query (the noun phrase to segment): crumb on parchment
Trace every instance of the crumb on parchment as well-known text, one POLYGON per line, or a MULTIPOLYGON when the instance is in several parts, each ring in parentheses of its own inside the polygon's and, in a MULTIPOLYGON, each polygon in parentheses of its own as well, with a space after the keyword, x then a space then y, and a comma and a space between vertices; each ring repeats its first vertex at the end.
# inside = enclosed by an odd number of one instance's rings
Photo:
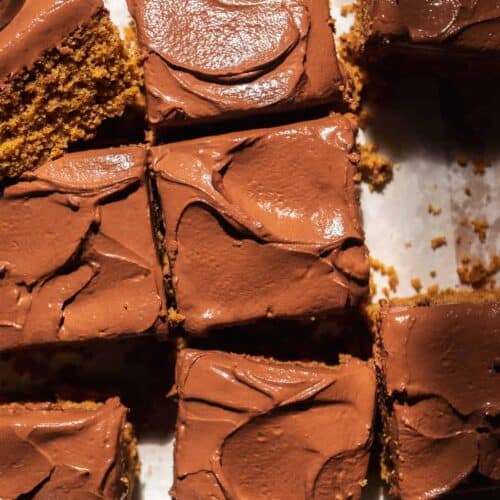
POLYGON ((412 278, 410 284, 411 282, 411 285, 415 290, 419 294, 422 289, 422 283, 420 279, 418 278, 412 278))
POLYGON ((429 203, 427 210, 429 214, 436 216, 440 215, 442 212, 442 208, 438 207, 436 207, 431 203, 429 203))
POLYGON ((494 288, 496 283, 495 276, 500 270, 500 255, 492 255, 488 264, 486 264, 477 259, 473 260, 468 255, 464 255, 461 260, 461 264, 457 268, 457 273, 462 284, 471 286, 476 289, 489 287, 494 288))
POLYGON ((393 161, 378 152, 378 145, 371 143, 358 145, 359 156, 360 154, 359 162, 357 166, 356 182, 364 182, 368 184, 370 191, 374 191, 381 192, 389 182, 393 179, 394 171, 394 165, 393 161))
POLYGON ((435 278, 437 276, 437 272, 435 270, 431 270, 430 273, 429 272, 431 278, 435 278))
POLYGON ((474 234, 475 232, 478 236, 480 241, 483 243, 486 241, 487 233, 487 231, 489 227, 489 225, 486 219, 474 219, 470 222, 473 228, 474 234))
POLYGON ((437 236, 431 239, 431 246, 433 250, 435 250, 439 248, 447 245, 447 240, 445 236, 437 236))
POLYGON ((382 292, 387 298, 391 291, 396 293, 399 282, 399 278, 394 266, 385 264, 379 260, 378 260, 370 256, 370 264, 373 271, 378 272, 383 276, 386 276, 388 279, 388 287, 382 288, 382 292))
POLYGON ((340 13, 342 17, 345 17, 356 12, 356 6, 353 2, 352 4, 345 4, 341 6, 341 8, 340 13))

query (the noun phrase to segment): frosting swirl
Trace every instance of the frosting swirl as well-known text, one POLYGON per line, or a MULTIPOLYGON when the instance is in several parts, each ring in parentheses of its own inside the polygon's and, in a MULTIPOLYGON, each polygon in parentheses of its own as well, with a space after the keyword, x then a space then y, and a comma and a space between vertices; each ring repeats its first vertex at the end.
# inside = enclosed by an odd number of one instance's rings
POLYGON ((328 23, 328 1, 306 0, 127 0, 137 24, 140 43, 146 51, 145 75, 148 98, 148 116, 152 125, 160 125, 165 121, 216 117, 224 113, 256 110, 275 105, 311 99, 327 102, 339 94, 338 86, 342 79, 336 58, 331 29, 328 23))
POLYGON ((375 374, 371 365, 352 358, 334 368, 321 365, 275 362, 269 359, 237 355, 214 351, 183 350, 179 356, 176 371, 176 385, 180 397, 175 454, 175 481, 172 493, 174 498, 250 498, 258 500, 273 498, 296 500, 324 500, 334 498, 358 498, 361 493, 361 482, 365 477, 370 449, 375 397, 375 374), (334 420, 335 426, 328 426, 334 420))

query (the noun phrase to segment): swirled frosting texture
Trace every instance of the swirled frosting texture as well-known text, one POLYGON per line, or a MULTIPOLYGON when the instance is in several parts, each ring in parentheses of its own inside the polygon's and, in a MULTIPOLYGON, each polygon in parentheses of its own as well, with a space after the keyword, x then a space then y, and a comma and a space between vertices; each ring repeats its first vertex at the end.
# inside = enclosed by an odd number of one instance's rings
POLYGON ((145 53, 145 73, 149 121, 155 127, 196 121, 235 117, 249 112, 282 110, 304 105, 324 103, 339 98, 342 79, 336 56, 327 0, 127 0, 137 25, 140 43, 145 53))
POLYGON ((124 470, 122 451, 122 435, 126 420, 127 411, 115 397, 97 408, 87 408, 81 405, 67 405, 44 403, 0 406, 0 498, 5 499, 29 498, 34 500, 66 498, 96 500, 113 500, 125 497, 127 487, 120 480, 124 470))
POLYGON ((23 175, 17 183, 7 186, 0 198, 0 350, 41 343, 82 340, 126 334, 136 334, 164 326, 158 319, 164 302, 161 276, 151 229, 149 204, 145 175, 146 151, 139 147, 128 147, 70 154, 56 161, 47 163, 32 173, 23 175))
POLYGON ((25 68, 29 68, 42 56, 44 52, 55 47, 76 29, 82 26, 104 8, 102 0, 0 0, 0 83, 25 68))
POLYGON ((416 307, 396 306, 382 310, 379 338, 381 348, 378 361, 382 369, 387 397, 396 397, 396 401, 387 412, 387 431, 391 440, 391 455, 394 467, 393 481, 394 493, 403 498, 432 498, 462 488, 475 486, 472 477, 481 477, 484 484, 500 489, 500 302, 478 304, 467 303, 416 307))
POLYGON ((494 0, 369 0, 369 17, 372 33, 378 36, 387 37, 405 37, 416 43, 440 44, 444 43, 465 49, 475 49, 487 51, 495 51, 500 50, 500 1, 494 0))
POLYGON ((375 397, 375 375, 371 365, 349 357, 341 366, 329 367, 319 364, 280 363, 264 358, 249 357, 213 351, 184 350, 180 353, 176 373, 177 390, 180 399, 175 450, 175 481, 172 493, 174 497, 183 500, 210 498, 214 500, 249 499, 325 500, 335 498, 360 498, 361 485, 366 474, 370 447, 375 397))
POLYGON ((283 318, 302 318, 339 311, 357 302, 366 292, 369 271, 356 189, 353 180, 355 159, 351 153, 353 142, 353 123, 342 115, 333 115, 327 118, 280 127, 242 132, 177 143, 153 149, 153 164, 163 208, 166 227, 166 246, 170 261, 178 309, 185 317, 184 328, 192 334, 204 334, 212 328, 240 324, 268 317, 283 318))

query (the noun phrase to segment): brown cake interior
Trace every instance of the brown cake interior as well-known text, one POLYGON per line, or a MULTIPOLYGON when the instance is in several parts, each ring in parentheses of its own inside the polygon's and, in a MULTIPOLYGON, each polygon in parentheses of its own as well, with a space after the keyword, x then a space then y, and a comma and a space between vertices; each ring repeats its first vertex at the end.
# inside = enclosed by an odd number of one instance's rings
POLYGON ((132 103, 139 94, 140 71, 134 54, 128 54, 121 41, 118 30, 112 23, 107 12, 102 9, 90 22, 78 29, 63 41, 59 47, 46 52, 43 58, 36 62, 33 68, 24 70, 5 83, 0 96, 0 179, 15 176, 35 167, 44 161, 61 155, 71 142, 92 138, 95 130, 104 119, 122 114, 127 104, 132 103))

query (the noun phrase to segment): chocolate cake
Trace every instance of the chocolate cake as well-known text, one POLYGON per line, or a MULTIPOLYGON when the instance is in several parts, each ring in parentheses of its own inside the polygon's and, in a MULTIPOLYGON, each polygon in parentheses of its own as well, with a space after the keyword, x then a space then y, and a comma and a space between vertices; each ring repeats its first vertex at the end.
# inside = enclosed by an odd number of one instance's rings
POLYGON ((118 398, 112 398, 101 404, 91 402, 79 403, 17 403, 0 405, 0 497, 4 499, 53 499, 62 498, 75 499, 92 498, 106 500, 131 499, 138 468, 136 444, 131 425, 126 422, 127 409, 122 406, 118 398))
POLYGON ((403 499, 432 498, 447 494, 461 493, 465 495, 486 491, 490 498, 497 497, 500 493, 500 293, 489 293, 482 297, 479 293, 417 300, 384 302, 378 314, 376 331, 378 347, 376 359, 383 386, 382 406, 384 419, 384 441, 386 449, 386 477, 395 496, 403 499))
POLYGON ((317 363, 279 362, 266 358, 245 356, 213 351, 183 350, 179 356, 176 372, 176 388, 179 398, 179 407, 175 448, 175 481, 171 495, 180 500, 199 498, 234 499, 238 498, 304 500, 340 498, 360 498, 366 478, 375 406, 375 374, 371 364, 348 357, 335 367, 317 363))
POLYGON ((149 123, 157 133, 162 129, 245 117, 254 114, 273 113, 343 101, 343 94, 346 89, 343 73, 337 59, 327 0, 285 0, 278 2, 222 2, 215 0, 127 0, 136 23, 139 41, 145 56, 144 66, 149 123))
POLYGON ((204 335, 214 328, 248 323, 267 318, 312 320, 316 317, 341 312, 359 302, 368 291, 369 264, 361 221, 357 190, 353 180, 356 157, 353 153, 354 125, 350 116, 332 115, 326 118, 279 127, 241 132, 175 143, 153 148, 153 167, 164 216, 166 234, 165 241, 178 311, 184 317, 183 328, 191 335, 204 335))
POLYGON ((0 179, 18 176, 23 172, 34 168, 47 160, 61 155, 71 142, 92 137, 96 129, 105 118, 121 115, 126 105, 135 100, 139 92, 140 72, 132 56, 125 50, 116 27, 112 24, 101 0, 1 0, 0 5, 0 179))
POLYGON ((74 153, 45 164, 33 172, 24 174, 18 181, 5 187, 0 199, 0 351, 23 346, 139 334, 155 331, 159 333, 166 331, 165 316, 166 308, 161 270, 156 251, 150 219, 149 195, 146 186, 146 149, 137 146, 74 153))
POLYGON ((408 58, 415 60, 443 62, 456 62, 475 64, 480 61, 492 66, 500 65, 500 3, 495 0, 442 0, 437 2, 426 0, 359 0, 358 5, 358 16, 354 36, 359 38, 358 42, 376 57, 397 56, 399 61, 408 58))

